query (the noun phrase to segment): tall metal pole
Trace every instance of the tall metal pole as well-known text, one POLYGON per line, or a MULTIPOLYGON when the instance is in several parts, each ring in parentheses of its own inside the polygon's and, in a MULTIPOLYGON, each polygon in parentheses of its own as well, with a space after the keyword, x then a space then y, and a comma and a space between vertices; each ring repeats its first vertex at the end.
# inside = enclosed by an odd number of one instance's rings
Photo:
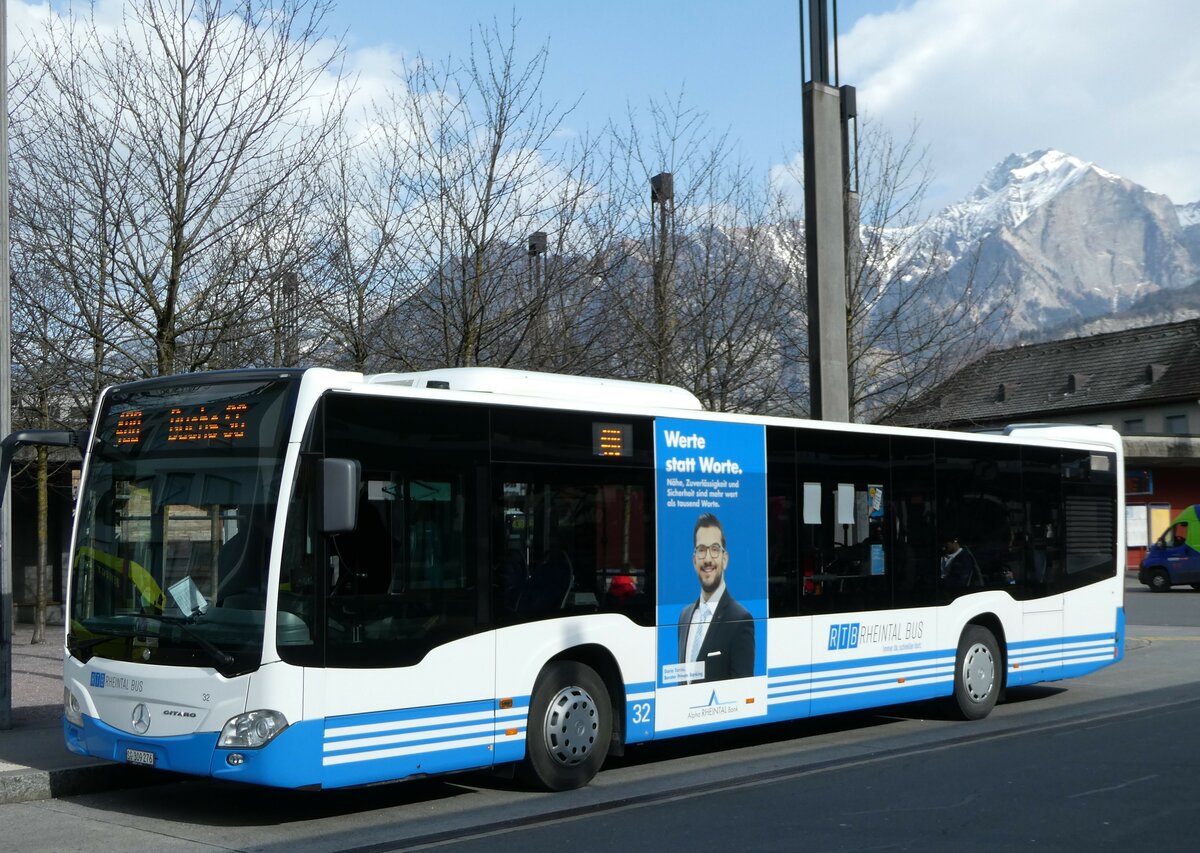
MULTIPOLYGON (((830 80, 830 31, 827 0, 809 0, 810 67, 802 94, 805 197, 806 264, 811 417, 818 420, 849 421, 846 273, 846 191, 842 93, 830 80)), ((802 23, 805 3, 801 0, 800 11, 802 23)))
POLYGON ((659 383, 669 383, 673 375, 670 366, 670 341, 674 328, 672 309, 673 302, 672 281, 673 264, 669 257, 669 242, 673 225, 674 200, 673 195, 673 173, 663 172, 651 178, 651 216, 653 264, 652 268, 653 284, 655 352, 655 381, 659 383), (657 203, 659 217, 658 234, 654 234, 653 211, 657 203))
MULTIPOLYGON (((11 320, 9 254, 9 181, 8 158, 7 67, 7 0, 0 0, 0 439, 11 433, 11 320)), ((12 728, 13 583, 11 565, 11 503, 4 498, 9 486, 9 478, 7 470, 0 485, 0 629, 0 729, 12 728)))

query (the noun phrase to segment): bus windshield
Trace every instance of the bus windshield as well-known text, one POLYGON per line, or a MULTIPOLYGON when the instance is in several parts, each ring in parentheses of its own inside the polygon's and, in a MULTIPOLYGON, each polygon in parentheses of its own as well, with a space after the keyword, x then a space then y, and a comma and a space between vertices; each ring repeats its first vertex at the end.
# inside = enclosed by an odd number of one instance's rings
POLYGON ((260 663, 267 596, 267 565, 286 440, 296 385, 294 376, 266 373, 188 381, 152 380, 114 389, 107 395, 92 443, 90 463, 79 503, 78 532, 72 566, 68 648, 83 662, 95 655, 114 660, 186 666, 211 666, 228 675, 253 670, 260 663))

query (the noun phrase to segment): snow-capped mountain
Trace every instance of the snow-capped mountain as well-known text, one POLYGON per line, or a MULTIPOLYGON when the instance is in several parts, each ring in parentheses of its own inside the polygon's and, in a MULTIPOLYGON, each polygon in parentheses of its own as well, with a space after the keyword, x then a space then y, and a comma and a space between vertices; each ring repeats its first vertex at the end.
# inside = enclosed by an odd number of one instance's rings
POLYGON ((1193 226, 1200 225, 1200 201, 1189 204, 1181 205, 1176 205, 1176 211, 1180 221, 1181 226, 1186 229, 1193 226))
POLYGON ((1063 152, 1048 150, 1009 156, 990 171, 969 198, 944 210, 924 227, 934 238, 940 255, 929 259, 959 285, 994 289, 1012 300, 1012 333, 1027 335, 1044 329, 1081 323, 1122 312, 1152 293, 1186 287, 1200 280, 1200 202, 1182 206, 1115 174, 1063 152))

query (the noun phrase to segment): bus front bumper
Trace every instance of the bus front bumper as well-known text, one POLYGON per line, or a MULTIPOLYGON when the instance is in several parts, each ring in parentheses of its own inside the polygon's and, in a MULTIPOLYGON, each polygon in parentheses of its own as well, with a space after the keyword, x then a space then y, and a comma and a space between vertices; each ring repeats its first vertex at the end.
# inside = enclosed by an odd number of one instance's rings
POLYGON ((99 720, 83 714, 82 725, 75 725, 64 717, 64 738, 67 749, 78 754, 174 772, 278 787, 295 788, 321 785, 322 724, 318 721, 302 722, 289 726, 264 747, 257 749, 236 749, 218 748, 218 732, 205 732, 173 737, 147 738, 119 730, 99 720))

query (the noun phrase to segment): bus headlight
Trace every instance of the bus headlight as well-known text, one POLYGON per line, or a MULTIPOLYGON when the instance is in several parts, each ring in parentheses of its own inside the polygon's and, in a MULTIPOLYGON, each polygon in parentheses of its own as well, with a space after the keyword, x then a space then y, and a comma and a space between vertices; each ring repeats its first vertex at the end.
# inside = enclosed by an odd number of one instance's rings
POLYGON ((82 712, 82 708, 77 696, 68 687, 64 687, 64 713, 69 723, 78 726, 83 726, 82 712))
POLYGON ((256 710, 233 717, 224 725, 218 743, 219 748, 232 748, 255 749, 263 747, 288 726, 287 720, 281 713, 271 710, 256 710))

